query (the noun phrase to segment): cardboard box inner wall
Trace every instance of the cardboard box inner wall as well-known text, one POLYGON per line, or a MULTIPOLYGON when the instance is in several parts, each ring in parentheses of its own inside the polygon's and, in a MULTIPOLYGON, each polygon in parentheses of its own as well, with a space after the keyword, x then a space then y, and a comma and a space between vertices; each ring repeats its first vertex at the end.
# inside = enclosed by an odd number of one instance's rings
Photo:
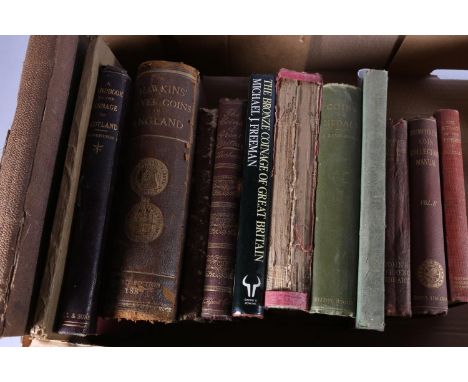
MULTIPOLYGON (((158 59, 180 61, 198 68, 203 76, 203 106, 216 106, 219 96, 247 97, 247 76, 255 72, 276 72, 283 67, 295 70, 321 72, 325 82, 357 83, 357 70, 365 67, 389 70, 388 115, 393 118, 431 115, 437 108, 455 108, 459 110, 462 123, 465 175, 465 184, 468 190, 468 107, 466 100, 468 93, 468 81, 442 80, 428 74, 435 69, 468 68, 468 37, 404 36, 104 36, 103 40, 107 43, 117 59, 133 78, 140 63, 147 60, 158 59)), ((127 344, 166 345, 187 344, 248 345, 287 344, 332 345, 336 344, 441 345, 468 345, 468 304, 450 308, 448 317, 416 318, 409 320, 389 319, 384 334, 353 330, 351 320, 289 312, 271 312, 264 321, 247 320, 230 323, 201 324, 188 322, 168 325, 105 321, 100 322, 101 336, 90 339, 91 343, 112 345, 127 344)))

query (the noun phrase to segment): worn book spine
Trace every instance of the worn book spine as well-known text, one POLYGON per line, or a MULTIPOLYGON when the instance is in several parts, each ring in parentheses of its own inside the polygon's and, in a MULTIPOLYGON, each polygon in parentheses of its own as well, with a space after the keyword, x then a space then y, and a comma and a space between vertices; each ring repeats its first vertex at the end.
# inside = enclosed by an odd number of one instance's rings
POLYGON ((180 293, 178 315, 180 320, 197 320, 201 318, 201 312, 203 297, 203 288, 204 284, 210 214, 214 155, 216 144, 216 137, 218 113, 218 109, 207 109, 203 108, 199 110, 198 123, 192 180, 192 189, 190 199, 190 207, 188 221, 188 230, 183 265, 180 293))
POLYGON ((250 77, 249 103, 247 107, 246 130, 244 144, 244 151, 239 223, 239 232, 237 240, 237 250, 234 283, 232 315, 237 316, 262 318, 264 312, 267 254, 268 256, 271 209, 273 152, 275 117, 275 76, 268 74, 255 74, 250 77))
POLYGON ((317 174, 317 162, 320 110, 322 99, 322 80, 320 75, 296 72, 282 69, 277 76, 277 93, 274 165, 273 170, 273 196, 267 276, 267 290, 265 296, 265 304, 267 308, 279 308, 309 310, 312 272, 313 237, 315 218, 315 197, 317 174))
POLYGON ((245 116, 245 101, 238 99, 228 99, 224 98, 219 100, 218 126, 213 178, 209 230, 202 310, 202 317, 211 320, 229 320, 231 316, 235 258, 236 252, 236 243, 238 231, 238 220, 243 151, 245 116))
POLYGON ((443 208, 445 227, 445 244, 448 272, 448 289, 451 302, 468 302, 468 230, 466 208, 463 164, 462 143, 459 114, 457 110, 443 109, 435 112, 437 124, 440 155, 443 208))
POLYGON ((411 234, 411 267, 412 311, 413 315, 428 314, 426 315, 446 314, 448 309, 444 242, 443 219, 439 165, 439 156, 436 121, 432 118, 417 118, 408 121, 408 134, 410 198, 411 234))
POLYGON ((36 304, 35 316, 31 329, 31 335, 36 338, 47 339, 62 339, 67 337, 53 332, 55 323, 65 267, 79 181, 83 154, 100 66, 105 65, 120 66, 113 54, 100 36, 89 42, 81 73, 79 89, 74 102, 74 112, 66 147, 66 152, 61 179, 56 202, 53 212, 53 224, 47 241, 48 247, 48 252, 46 257, 36 304))
POLYGON ((6 138, 0 165, 0 336, 19 336, 25 334, 29 320, 35 306, 34 288, 40 276, 37 270, 43 262, 44 246, 48 237, 49 215, 54 208, 55 197, 54 182, 62 163, 61 146, 69 131, 72 103, 68 100, 73 98, 81 64, 81 47, 78 36, 30 36, 23 66, 15 116, 6 138))
POLYGON ((112 66, 102 66, 98 77, 83 155, 79 186, 65 271, 56 323, 56 330, 59 334, 78 335, 82 336, 96 334, 98 292, 100 283, 101 262, 107 237, 107 229, 110 215, 113 186, 119 152, 121 131, 124 127, 125 116, 130 88, 130 79, 125 70, 112 66))
POLYGON ((407 120, 400 120, 395 123, 389 121, 387 126, 386 169, 386 220, 385 243, 385 312, 387 316, 401 316, 406 317, 411 316, 411 290, 410 257, 410 215, 408 165, 408 143, 407 120))
POLYGON ((354 317, 356 312, 357 271, 358 261, 358 251, 361 156, 362 106, 362 91, 358 87, 342 84, 326 84, 323 88, 323 97, 320 128, 316 209, 316 220, 314 244, 311 313, 316 313, 354 317))
POLYGON ((184 247, 188 207, 199 88, 199 72, 186 64, 163 61, 149 61, 141 64, 138 69, 135 86, 133 125, 128 133, 119 190, 119 196, 116 202, 115 232, 112 236, 112 245, 107 257, 106 271, 108 275, 103 294, 103 315, 110 318, 146 321, 173 322, 176 318, 177 300, 182 256, 184 247))
POLYGON ((385 195, 386 141, 387 88, 388 76, 387 72, 383 70, 377 70, 363 69, 359 74, 362 84, 363 95, 361 185, 358 278, 357 293, 356 328, 383 331, 385 320, 385 296, 384 279, 385 257, 385 216, 386 208, 385 195))

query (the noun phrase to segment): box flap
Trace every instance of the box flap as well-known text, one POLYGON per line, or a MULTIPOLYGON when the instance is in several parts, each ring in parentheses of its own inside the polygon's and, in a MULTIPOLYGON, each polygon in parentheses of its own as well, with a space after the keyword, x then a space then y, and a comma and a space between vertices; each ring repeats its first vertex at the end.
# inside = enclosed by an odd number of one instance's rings
POLYGON ((330 70, 356 70, 363 67, 386 68, 395 50, 401 42, 401 36, 240 36, 105 36, 104 38, 126 69, 131 73, 135 73, 138 64, 148 59, 164 59, 184 62, 197 68, 204 75, 237 76, 248 76, 253 73, 275 73, 282 67, 299 71, 330 70))
POLYGON ((391 63, 389 67, 390 72, 394 73, 418 75, 425 75, 429 74, 435 69, 468 69, 468 36, 406 36, 391 63))

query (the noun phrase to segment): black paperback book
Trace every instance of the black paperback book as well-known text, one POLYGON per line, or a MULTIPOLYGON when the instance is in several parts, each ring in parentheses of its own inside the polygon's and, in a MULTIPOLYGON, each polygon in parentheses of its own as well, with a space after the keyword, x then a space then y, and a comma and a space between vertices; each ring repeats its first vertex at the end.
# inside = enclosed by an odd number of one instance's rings
POLYGON ((272 189, 272 171, 275 118, 275 76, 270 74, 254 74, 250 76, 249 97, 246 124, 246 132, 244 149, 242 191, 240 204, 239 225, 234 283, 232 315, 240 317, 263 317, 265 293, 267 256, 268 252, 271 211, 272 189))

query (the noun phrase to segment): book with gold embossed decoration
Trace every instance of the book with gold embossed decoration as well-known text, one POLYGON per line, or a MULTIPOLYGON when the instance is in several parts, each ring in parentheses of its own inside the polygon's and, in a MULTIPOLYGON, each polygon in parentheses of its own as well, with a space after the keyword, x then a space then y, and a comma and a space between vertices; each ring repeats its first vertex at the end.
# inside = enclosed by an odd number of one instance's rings
POLYGON ((443 214, 439 162, 438 136, 436 120, 431 118, 415 118, 408 121, 409 180, 410 188, 411 253, 411 279, 412 315, 429 315, 446 314, 448 310, 445 249, 444 244, 443 214))
POLYGON ((203 299, 202 306, 202 317, 211 320, 229 320, 231 316, 237 236, 238 235, 240 191, 246 102, 240 99, 233 99, 223 98, 219 100, 217 138, 213 176, 210 218, 203 299))
POLYGON ((56 322, 56 330, 59 334, 82 335, 96 334, 98 294, 101 278, 101 265, 107 239, 107 229, 109 221, 114 184, 122 135, 130 89, 130 78, 125 70, 112 66, 101 66, 99 74, 84 150, 78 191, 73 219, 71 236, 56 322))
POLYGON ((111 247, 107 257, 106 268, 107 278, 103 294, 103 316, 110 318, 148 321, 171 322, 176 319, 177 303, 181 263, 184 246, 192 164, 199 86, 199 74, 197 70, 185 64, 163 61, 147 61, 139 66, 135 87, 133 124, 130 128, 125 147, 119 187, 119 197, 116 202, 117 207, 111 247))

